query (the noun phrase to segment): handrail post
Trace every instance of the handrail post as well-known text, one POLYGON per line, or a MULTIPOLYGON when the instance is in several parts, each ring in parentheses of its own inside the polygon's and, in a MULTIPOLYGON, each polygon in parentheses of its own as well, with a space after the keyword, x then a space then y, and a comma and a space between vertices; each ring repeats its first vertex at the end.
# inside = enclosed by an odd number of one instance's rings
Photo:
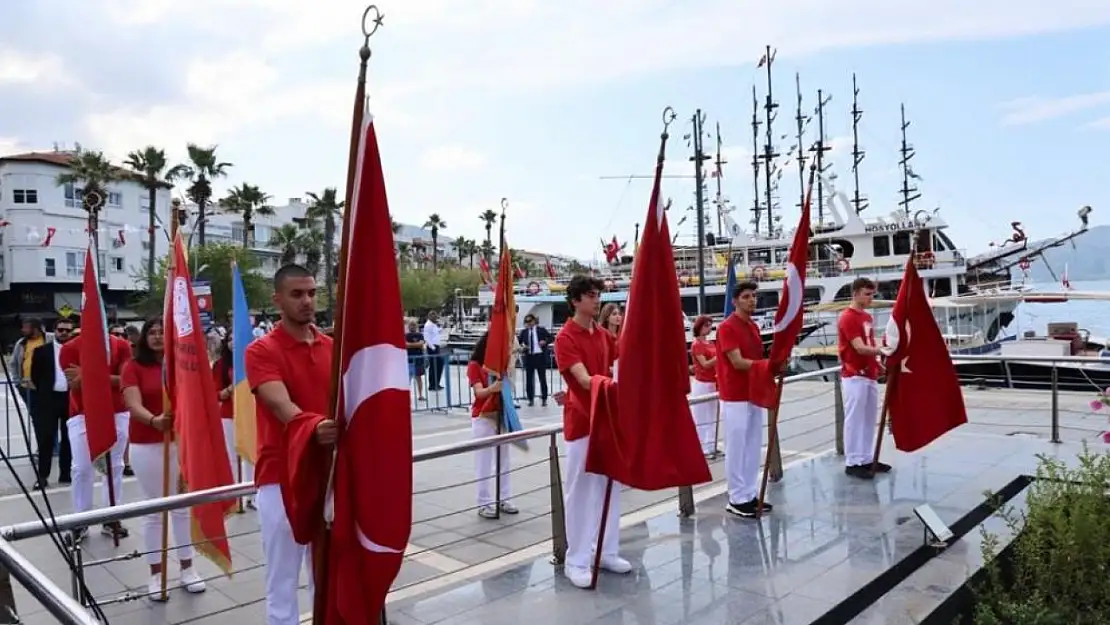
POLYGON ((452 403, 452 392, 453 386, 451 382, 452 375, 457 372, 458 367, 453 366, 453 348, 445 347, 441 356, 444 360, 441 364, 444 382, 444 394, 445 400, 443 406, 444 412, 449 412, 452 407, 456 405, 452 403))
MULTIPOLYGON (((781 437, 776 435, 771 443, 771 447, 768 451, 770 455, 770 462, 768 479, 772 482, 778 482, 782 480, 784 473, 781 451, 781 445, 780 441, 781 437)), ((777 413, 781 412, 781 402, 779 410, 768 410, 768 423, 778 423, 778 418, 772 418, 772 413, 777 413)))
POLYGON ((21 622, 18 616, 9 570, 5 566, 0 566, 0 623, 9 624, 16 624, 21 622))
POLYGON ((1059 409, 1059 399, 1058 378, 1059 374, 1057 366, 1054 362, 1051 371, 1051 442, 1056 443, 1061 443, 1060 434, 1059 409))
POLYGON ((564 563, 568 546, 567 544, 565 515, 557 433, 551 433, 549 441, 549 461, 552 543, 552 551, 551 564, 560 565, 564 563))
POLYGON ((843 456, 845 453, 844 428, 845 419, 844 402, 841 372, 837 371, 834 376, 834 395, 835 433, 835 447, 837 456, 843 456))

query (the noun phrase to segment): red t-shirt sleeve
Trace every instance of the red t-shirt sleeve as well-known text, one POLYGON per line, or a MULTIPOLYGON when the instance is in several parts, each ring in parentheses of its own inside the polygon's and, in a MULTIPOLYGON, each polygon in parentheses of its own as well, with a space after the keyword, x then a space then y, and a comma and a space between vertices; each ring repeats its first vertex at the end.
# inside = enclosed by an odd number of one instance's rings
POLYGON ((467 376, 468 384, 472 389, 475 385, 480 384, 484 387, 486 383, 483 375, 482 366, 478 363, 474 361, 470 361, 467 366, 467 376))
POLYGON ((122 389, 134 387, 141 389, 136 363, 132 360, 127 362, 124 366, 121 372, 120 388, 122 389))
POLYGON ((245 356, 245 367, 249 386, 254 393, 260 385, 268 382, 283 381, 280 365, 280 360, 268 346, 268 341, 262 339, 251 343, 247 348, 245 356))
POLYGON ((122 370, 132 359, 132 351, 130 343, 122 339, 114 339, 111 346, 112 352, 112 362, 115 363, 113 374, 117 375, 122 375, 122 370))
POLYGON ((868 338, 864 335, 864 323, 861 315, 850 313, 841 315, 838 321, 838 331, 843 337, 846 343, 850 343, 854 338, 859 338, 866 343, 868 338))
POLYGON ((79 352, 72 341, 63 345, 59 354, 59 363, 60 367, 63 371, 67 368, 78 365, 79 352))
POLYGON ((577 344, 572 340, 564 336, 559 336, 555 342, 555 357, 560 372, 567 372, 574 364, 584 363, 584 358, 577 344))
POLYGON ((739 349, 740 345, 732 324, 726 322, 721 324, 717 331, 716 340, 719 352, 722 356, 735 349, 739 349))

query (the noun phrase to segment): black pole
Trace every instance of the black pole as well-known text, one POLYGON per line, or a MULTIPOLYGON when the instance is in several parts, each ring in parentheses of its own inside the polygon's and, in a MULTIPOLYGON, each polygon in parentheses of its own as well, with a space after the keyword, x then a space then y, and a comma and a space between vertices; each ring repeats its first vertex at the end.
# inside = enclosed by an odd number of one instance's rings
POLYGON ((800 76, 797 72, 795 76, 796 82, 797 103, 796 118, 797 127, 796 142, 797 159, 799 179, 799 201, 798 206, 800 210, 804 205, 806 189, 805 171, 806 159, 804 145, 804 130, 807 119, 802 112, 803 97, 800 85, 800 76))
POLYGON ((752 85, 752 137, 753 145, 751 162, 753 171, 753 208, 752 206, 754 232, 757 236, 760 232, 761 217, 762 211, 760 201, 759 174, 761 157, 759 153, 759 129, 761 125, 758 114, 759 108, 756 86, 752 85))
POLYGON ((906 217, 910 217, 910 206, 913 201, 921 197, 916 187, 911 187, 909 181, 911 177, 917 178, 909 164, 910 160, 916 155, 913 146, 907 142, 907 135, 906 131, 910 124, 906 119, 904 103, 901 106, 901 134, 902 138, 900 151, 901 155, 900 164, 902 169, 903 181, 901 192, 902 200, 898 203, 903 206, 906 217))
POLYGON ((700 315, 706 311, 705 298, 705 263, 704 259, 705 237, 704 192, 704 173, 702 167, 703 162, 710 158, 703 153, 703 127, 705 116, 701 109, 697 109, 693 117, 693 139, 694 155, 690 158, 695 164, 695 177, 696 187, 695 191, 697 228, 697 266, 699 282, 698 291, 698 309, 700 315))
POLYGON ((772 194, 772 178, 773 160, 780 155, 774 151, 772 128, 774 117, 774 111, 779 105, 773 101, 772 84, 772 67, 774 60, 774 54, 769 44, 766 48, 765 62, 767 81, 767 93, 765 102, 766 128, 766 142, 764 146, 765 200, 767 235, 773 238, 775 233, 772 194))
POLYGON ((868 205, 867 199, 860 196, 859 167, 865 156, 865 151, 860 147, 858 133, 859 123, 862 117, 863 111, 858 105, 858 96, 860 91, 857 85, 856 76, 853 72, 852 80, 853 90, 853 102, 851 112, 853 120, 852 124, 853 142, 853 163, 852 168, 854 180, 854 192, 852 203, 857 214, 861 213, 868 205))
POLYGON ((818 102, 816 111, 818 122, 818 137, 812 149, 815 153, 815 164, 818 175, 816 184, 818 213, 817 224, 823 223, 823 211, 825 205, 823 195, 823 174, 832 165, 826 165, 824 161, 824 153, 832 149, 825 143, 824 118, 824 108, 832 98, 824 96, 822 90, 818 88, 817 95, 818 102))
POLYGON ((718 237, 723 236, 723 218, 725 209, 722 190, 723 170, 723 165, 728 163, 722 157, 722 139, 720 131, 720 123, 716 122, 716 157, 715 164, 716 186, 717 224, 717 233, 718 237))

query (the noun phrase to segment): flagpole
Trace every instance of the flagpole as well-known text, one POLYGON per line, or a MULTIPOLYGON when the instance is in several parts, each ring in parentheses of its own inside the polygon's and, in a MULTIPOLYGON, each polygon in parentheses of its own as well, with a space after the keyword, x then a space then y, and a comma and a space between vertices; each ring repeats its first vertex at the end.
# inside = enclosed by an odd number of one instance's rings
MULTIPOLYGON (((715 421, 714 436, 714 446, 712 454, 712 459, 716 459, 720 457, 719 447, 718 449, 719 442, 721 414, 721 408, 719 399, 716 403, 716 408, 717 412, 715 421)), ((733 260, 732 249, 732 239, 730 238, 726 257, 727 259, 726 275, 732 271, 733 260)), ((726 292, 725 297, 727 302, 732 296, 732 294, 726 292)), ((721 357, 721 354, 717 354, 717 358, 721 357)), ((698 337, 693 337, 695 341, 698 337)), ((722 321, 727 321, 727 318, 722 321)), ((717 388, 719 398, 719 389, 718 390, 717 388)))
POLYGON ((889 415, 889 406, 892 390, 896 384, 897 374, 894 372, 888 372, 879 424, 877 429, 875 446, 871 470, 872 474, 877 473, 884 435, 889 415))
MULTIPOLYGON (((162 601, 168 600, 168 570, 169 510, 161 512, 161 541, 160 562, 161 574, 160 597, 162 601)), ((170 454, 171 432, 166 430, 163 434, 162 447, 162 497, 170 497, 170 454)), ((168 274, 172 279, 175 268, 176 249, 179 223, 178 208, 171 206, 170 242, 168 274)), ((163 380, 163 412, 172 412, 172 407, 166 394, 163 380)))
MULTIPOLYGON (((606 486, 603 501, 602 511, 598 528, 598 533, 591 576, 591 582, 588 589, 592 590, 596 589, 600 568, 604 542, 605 530, 610 512, 610 504, 614 481, 610 476, 606 482, 606 486)), ((668 131, 670 124, 676 119, 676 114, 670 106, 666 106, 662 113, 663 129, 660 139, 660 146, 657 161, 657 172, 656 185, 658 185, 658 178, 661 174, 663 165, 665 161, 665 151, 666 143, 669 137, 668 131)), ((661 222, 656 226, 661 228, 661 222)), ((657 209, 653 205, 652 210, 657 209)), ((660 199, 656 196, 656 201, 660 199)))
MULTIPOLYGON (((384 16, 375 4, 370 4, 364 11, 361 22, 364 41, 359 51, 360 62, 353 107, 348 167, 344 208, 348 214, 352 210, 355 184, 366 104, 366 79, 368 62, 371 56, 370 39, 383 24, 384 16)), ((351 220, 344 215, 341 231, 340 248, 337 261, 338 275, 336 282, 335 299, 336 305, 333 312, 333 356, 328 418, 335 419, 338 415, 339 384, 342 362, 342 315, 347 273, 347 263, 351 220)), ((313 625, 322 625, 326 622, 329 574, 328 566, 332 521, 325 501, 324 523, 312 546, 314 586, 313 625)), ((330 496, 333 485, 337 451, 337 446, 332 450, 331 461, 326 473, 327 487, 325 492, 330 496)), ((384 606, 379 620, 385 622, 384 606)))
MULTIPOLYGON (((501 472, 502 468, 501 447, 497 446, 495 450, 495 518, 500 519, 502 500, 502 483, 501 472)), ((500 222, 499 259, 503 259, 506 251, 505 224, 505 214, 508 204, 507 198, 502 198, 500 203, 501 211, 500 222)), ((498 413, 495 433, 500 436, 505 416, 505 403, 503 395, 498 403, 498 413)), ((511 368, 501 373, 501 382, 503 386, 507 383, 511 368)), ((507 367, 512 361, 511 342, 508 346, 510 350, 509 358, 506 363, 507 367)), ((508 297, 507 293, 501 294, 507 303, 508 297)), ((511 317, 506 309, 506 321, 511 317)))
POLYGON ((756 518, 760 517, 763 510, 770 472, 770 465, 773 451, 778 443, 778 422, 784 383, 784 377, 781 372, 776 374, 775 381, 776 390, 774 408, 771 412, 768 427, 768 441, 756 510, 756 518))

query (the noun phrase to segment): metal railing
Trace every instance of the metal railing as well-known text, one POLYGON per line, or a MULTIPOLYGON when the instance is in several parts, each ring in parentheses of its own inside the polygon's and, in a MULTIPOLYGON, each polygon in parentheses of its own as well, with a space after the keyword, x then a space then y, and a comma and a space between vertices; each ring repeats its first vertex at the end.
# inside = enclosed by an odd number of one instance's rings
MULTIPOLYGON (((414 451, 413 533, 405 565, 426 563, 424 567, 404 567, 393 591, 417 592, 421 585, 492 560, 548 543, 553 564, 563 563, 566 546, 561 469, 561 424, 553 424, 516 433, 475 438, 414 451), (519 488, 502 492, 501 480, 491 477, 496 502, 511 501, 519 505, 519 516, 498 509, 497 519, 479 519, 474 513, 481 507, 453 501, 461 488, 470 501, 479 479, 444 479, 434 471, 435 463, 456 463, 459 457, 518 442, 544 440, 548 443, 526 452, 514 451, 507 472, 519 488), (468 559, 461 544, 482 542, 483 555, 468 559)), ((805 458, 833 447, 843 454, 843 400, 837 367, 788 377, 778 420, 780 444, 771 453, 771 479, 781 478, 785 458, 805 458)), ((1094 434, 1098 429, 1083 426, 1092 418, 1106 420, 1091 412, 1083 395, 1059 390, 1060 371, 1049 377, 1045 389, 1051 391, 1049 415, 1044 415, 1045 393, 1008 394, 1002 403, 1012 403, 1014 407, 989 403, 999 392, 965 387, 965 402, 970 410, 985 410, 971 421, 977 430, 991 432, 1000 426, 1013 430, 1015 418, 1029 421, 1019 427, 1039 432, 1047 430, 1052 441, 1060 442, 1062 430, 1094 434), (991 415, 994 409, 1009 410, 1001 419, 991 415)), ((128 590, 116 597, 79 597, 75 600, 15 551, 12 542, 41 537, 51 532, 39 521, 0 527, 0 562, 60 623, 90 624, 80 601, 94 600, 100 605, 136 600, 146 594, 128 590)), ((252 495, 255 486, 245 483, 168 497, 120 504, 116 507, 57 516, 57 528, 62 531, 252 495)), ((647 492, 624 489, 622 507, 624 514, 676 504, 681 516, 693 515, 697 507, 692 486, 671 491, 647 492)), ((1089 363, 1098 359, 976 356, 954 358, 955 362, 1055 363, 1048 371, 1064 370, 1058 363, 1089 363)), ((139 558, 139 553, 84 562, 78 545, 75 549, 76 570, 71 573, 76 589, 89 568, 139 558)), ((256 524, 239 533, 233 522, 254 523, 250 516, 233 517, 228 529, 229 538, 235 542, 257 533, 256 524)), ((709 461, 718 482, 721 478, 719 437, 715 437, 709 461)), ((692 406, 718 400, 717 393, 689 397, 692 406)), ((213 611, 190 616, 180 623, 212 617, 213 611)), ((453 464, 446 473, 474 473, 453 464)), ((255 563, 237 572, 265 566, 255 563)), ((718 414, 715 432, 722 433, 718 414)))
MULTIPOLYGON (((446 412, 452 409, 466 409, 473 403, 473 392, 468 382, 466 370, 470 354, 469 350, 447 347, 437 355, 414 355, 408 357, 410 376, 410 391, 413 413, 446 412)), ((555 369, 552 355, 549 349, 547 356, 548 362, 545 371, 536 373, 533 377, 536 400, 541 398, 541 376, 546 385, 549 397, 563 388, 562 378, 555 369)), ((518 401, 524 401, 528 375, 522 364, 515 369, 513 377, 514 395, 518 401)))

